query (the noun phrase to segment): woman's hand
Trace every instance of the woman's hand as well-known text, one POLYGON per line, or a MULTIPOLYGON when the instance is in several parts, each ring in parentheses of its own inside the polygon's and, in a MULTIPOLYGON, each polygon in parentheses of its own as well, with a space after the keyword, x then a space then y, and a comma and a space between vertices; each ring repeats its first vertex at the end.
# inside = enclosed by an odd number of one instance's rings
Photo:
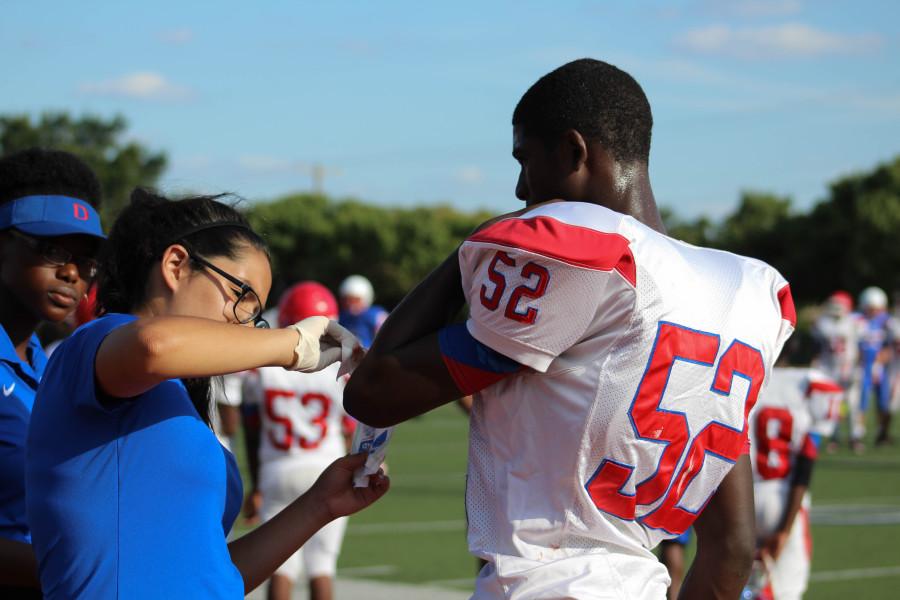
POLYGON ((369 477, 369 486, 357 488, 353 486, 353 472, 364 465, 368 454, 363 452, 337 459, 321 474, 309 492, 310 499, 314 506, 320 506, 326 510, 330 520, 355 513, 369 506, 383 496, 389 490, 390 480, 381 470, 369 477))

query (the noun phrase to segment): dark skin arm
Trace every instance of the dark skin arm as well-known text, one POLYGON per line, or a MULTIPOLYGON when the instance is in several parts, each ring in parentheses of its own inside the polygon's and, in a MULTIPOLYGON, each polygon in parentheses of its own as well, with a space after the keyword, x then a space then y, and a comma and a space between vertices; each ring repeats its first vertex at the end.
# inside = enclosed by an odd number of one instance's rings
POLYGON ((29 544, 0 537, 0 585, 6 585, 40 589, 38 575, 37 562, 32 548, 29 544))
POLYGON ((347 413, 362 422, 374 427, 388 427, 424 413, 462 396, 445 367, 438 344, 438 331, 452 322, 464 304, 457 251, 455 251, 409 294, 390 315, 380 330, 373 345, 349 381, 344 393, 344 406, 347 413))
POLYGON ((260 430, 260 423, 259 410, 256 405, 250 406, 244 405, 240 411, 242 419, 246 454, 251 484, 251 489, 246 498, 243 509, 243 513, 247 521, 255 523, 258 519, 258 512, 261 506, 262 498, 258 489, 260 430))
POLYGON ((748 455, 742 455, 720 485, 714 496, 694 523, 694 528, 697 535, 697 552, 692 565, 683 582, 679 598, 683 600, 692 599, 703 600, 738 599, 750 575, 755 547, 755 514, 753 496, 751 463, 748 455))
POLYGON ((221 428, 220 433, 227 437, 233 437, 237 431, 240 420, 240 413, 238 407, 219 403, 217 408, 219 413, 221 428))
MULTIPOLYGON (((344 406, 347 413, 365 424, 376 427, 392 426, 445 404, 463 397, 446 368, 439 348, 438 331, 453 322, 465 303, 462 287, 457 249, 407 296, 393 311, 380 329, 372 346, 350 380, 344 394, 344 406)), ((517 215, 530 209, 526 208, 490 219, 476 228, 476 232, 503 219, 517 215)))
POLYGON ((766 539, 761 548, 761 553, 773 560, 777 560, 787 541, 796 516, 802 505, 803 498, 808 488, 801 485, 794 485, 790 491, 788 502, 784 515, 778 529, 774 532, 766 539))
POLYGON ((795 475, 791 485, 784 513, 777 529, 763 542, 760 550, 762 554, 772 560, 777 560, 787 541, 797 515, 802 505, 804 497, 809 487, 809 482, 815 460, 804 456, 800 456, 795 467, 795 475), (806 473, 805 478, 797 479, 801 471, 806 473))

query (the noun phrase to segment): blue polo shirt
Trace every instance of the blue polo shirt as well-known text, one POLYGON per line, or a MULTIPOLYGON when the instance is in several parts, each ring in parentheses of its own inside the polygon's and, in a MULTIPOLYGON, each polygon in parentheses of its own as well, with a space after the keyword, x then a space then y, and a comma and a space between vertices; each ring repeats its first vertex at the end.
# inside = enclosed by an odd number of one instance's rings
POLYGON ((180 380, 169 380, 132 399, 101 403, 95 383, 94 362, 99 345, 112 330, 136 319, 132 315, 112 314, 82 326, 52 354, 34 404, 26 452, 27 510, 45 598, 151 598, 244 598, 243 579, 231 560, 225 539, 240 509, 242 490, 236 462, 201 419, 180 380))
POLYGON ((22 542, 31 543, 31 538, 26 519, 25 490, 25 441, 37 386, 48 361, 37 337, 32 335, 27 351, 31 363, 21 361, 5 330, 0 325, 0 537, 22 542))

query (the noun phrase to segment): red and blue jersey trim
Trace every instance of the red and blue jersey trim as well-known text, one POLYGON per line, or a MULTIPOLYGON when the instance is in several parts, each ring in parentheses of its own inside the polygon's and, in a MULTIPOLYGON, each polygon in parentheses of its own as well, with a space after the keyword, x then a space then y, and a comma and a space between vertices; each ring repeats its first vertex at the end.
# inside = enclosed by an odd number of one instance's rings
POLYGON ((810 432, 805 437, 800 452, 801 455, 811 460, 815 460, 818 456, 818 450, 820 442, 820 438, 817 434, 810 432))
POLYGON ((782 318, 787 321, 793 326, 796 327, 796 320, 797 322, 796 312, 789 284, 785 284, 777 293, 777 297, 780 306, 782 318))
POLYGON ((617 271, 635 288, 638 269, 627 238, 617 233, 602 232, 591 228, 568 224, 546 216, 538 216, 530 218, 512 218, 499 221, 469 237, 467 241, 497 244, 534 253, 578 267, 604 271, 617 271))
POLYGON ((519 363, 499 353, 475 339, 468 330, 465 324, 454 324, 439 331, 439 345, 444 362, 458 389, 465 395, 473 394, 519 371, 523 368, 519 363))

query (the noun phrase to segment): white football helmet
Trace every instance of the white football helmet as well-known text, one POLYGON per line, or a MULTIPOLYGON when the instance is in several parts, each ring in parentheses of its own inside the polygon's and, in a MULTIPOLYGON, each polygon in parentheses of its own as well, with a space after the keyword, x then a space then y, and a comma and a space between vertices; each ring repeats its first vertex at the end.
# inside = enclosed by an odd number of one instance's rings
POLYGON ((351 275, 342 282, 339 288, 339 297, 351 296, 360 299, 367 309, 371 305, 374 299, 374 291, 372 286, 368 279, 360 275, 351 275))
POLYGON ((881 288, 873 286, 863 290, 860 296, 859 303, 860 308, 863 312, 870 311, 879 311, 887 308, 887 295, 881 288))

